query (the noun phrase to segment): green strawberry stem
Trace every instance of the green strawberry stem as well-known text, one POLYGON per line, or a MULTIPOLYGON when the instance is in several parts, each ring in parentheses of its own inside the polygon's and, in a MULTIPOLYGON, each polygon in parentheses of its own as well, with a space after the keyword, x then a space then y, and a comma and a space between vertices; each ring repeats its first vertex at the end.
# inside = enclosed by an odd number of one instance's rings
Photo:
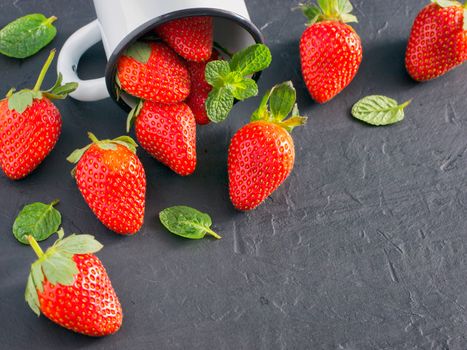
POLYGON ((38 257, 39 258, 43 257, 44 256, 44 252, 43 251, 36 240, 34 238, 32 235, 28 235, 27 239, 32 248, 38 257))
POLYGON ((94 143, 99 143, 99 141, 95 135, 93 134, 94 133, 88 132, 88 136, 90 140, 94 143))
POLYGON ((50 53, 40 73, 36 83, 33 89, 33 91, 37 91, 36 92, 40 91, 40 89, 46 74, 55 56, 56 51, 54 48, 50 53))

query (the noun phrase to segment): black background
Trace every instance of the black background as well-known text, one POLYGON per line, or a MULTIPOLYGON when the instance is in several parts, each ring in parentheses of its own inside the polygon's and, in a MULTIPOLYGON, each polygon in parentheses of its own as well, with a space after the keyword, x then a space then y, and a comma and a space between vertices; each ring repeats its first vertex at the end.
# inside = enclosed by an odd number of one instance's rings
MULTIPOLYGON (((465 219, 467 204, 466 161, 467 146, 466 93, 467 67, 462 67, 433 82, 418 85, 405 74, 403 58, 411 22, 426 1, 389 1, 353 0, 360 23, 354 26, 363 39, 364 59, 357 78, 343 93, 326 105, 317 105, 309 98, 300 77, 298 43, 305 19, 291 9, 297 2, 287 0, 251 0, 247 2, 253 20, 262 30, 275 60, 260 82, 261 93, 274 84, 291 78, 297 87, 300 109, 310 117, 308 126, 294 130, 297 158, 294 172, 282 187, 258 210, 245 214, 234 211, 228 199, 226 169, 227 148, 232 134, 245 123, 259 102, 259 97, 237 105, 227 123, 198 129, 199 165, 194 177, 180 178, 139 150, 148 178, 147 213, 143 230, 134 237, 121 237, 106 230, 88 209, 69 173, 71 166, 64 159, 71 151, 88 143, 85 131, 94 131, 99 138, 111 138, 124 134, 125 114, 110 100, 86 104, 70 99, 58 102, 64 121, 63 133, 55 150, 33 174, 23 181, 13 182, 0 175, 0 349, 306 349, 467 349, 467 316, 467 225, 465 219), (116 335, 101 339, 88 338, 60 328, 43 317, 37 318, 24 302, 23 294, 30 264, 35 257, 31 249, 17 243, 10 232, 14 217, 25 204, 35 201, 49 202, 59 197, 65 231, 92 233, 106 246, 98 255, 106 266, 124 310, 124 325, 116 335), (212 215, 215 229, 225 237, 220 241, 185 241, 164 231, 155 215, 165 207, 179 204, 191 205, 212 215), (374 93, 388 95, 401 101, 414 98, 404 121, 391 127, 373 128, 352 119, 348 111, 359 98, 374 93)), ((58 35, 53 44, 34 57, 22 61, 0 57, 1 94, 5 94, 11 86, 31 88, 50 48, 59 48, 73 32, 96 17, 90 0, 0 1, 0 26, 26 13, 38 12, 57 16, 58 35)), ((87 53, 80 64, 80 76, 88 78, 101 76, 105 66, 104 50, 98 45, 87 53)), ((53 72, 47 76, 45 87, 54 81, 53 72)))

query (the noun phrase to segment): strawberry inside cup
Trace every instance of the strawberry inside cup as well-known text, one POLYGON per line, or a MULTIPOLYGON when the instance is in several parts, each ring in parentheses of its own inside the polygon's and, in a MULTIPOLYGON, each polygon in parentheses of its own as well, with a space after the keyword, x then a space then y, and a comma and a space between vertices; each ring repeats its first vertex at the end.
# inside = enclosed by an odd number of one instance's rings
POLYGON ((213 43, 213 21, 212 17, 202 16, 195 16, 178 19, 162 24, 155 29, 156 34, 174 50, 179 55, 188 61, 199 62, 205 62, 211 59, 213 43))

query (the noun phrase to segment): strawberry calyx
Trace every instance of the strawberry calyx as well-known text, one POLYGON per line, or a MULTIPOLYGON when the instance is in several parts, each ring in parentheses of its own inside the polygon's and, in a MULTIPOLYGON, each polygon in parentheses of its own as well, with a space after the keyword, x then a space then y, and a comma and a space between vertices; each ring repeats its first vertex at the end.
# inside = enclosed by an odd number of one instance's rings
MULTIPOLYGON (((92 145, 96 145, 100 148, 104 150, 117 150, 117 145, 123 146, 129 149, 132 153, 136 154, 136 149, 138 146, 136 142, 132 138, 128 136, 121 136, 117 138, 110 140, 111 139, 100 140, 92 133, 88 131, 88 136, 92 142, 83 148, 77 149, 70 154, 67 158, 67 161, 73 164, 78 163, 81 158, 92 145)), ((74 178, 76 168, 74 168, 71 173, 74 178)))
POLYGON ((6 96, 8 100, 8 108, 22 114, 28 107, 32 106, 35 99, 41 99, 44 97, 51 99, 65 99, 69 94, 77 89, 78 84, 74 82, 62 84, 63 78, 61 73, 58 74, 57 81, 50 89, 41 92, 41 86, 49 68, 55 56, 56 51, 54 48, 50 53, 41 71, 33 89, 23 89, 17 92, 15 88, 10 89, 6 96))
POLYGON ((139 116, 140 112, 143 107, 144 102, 145 101, 141 100, 132 108, 133 109, 129 112, 126 125, 126 129, 127 133, 129 133, 133 124, 138 116, 139 116))
POLYGON ((455 6, 458 7, 462 6, 462 4, 460 2, 452 0, 431 0, 431 2, 436 4, 441 7, 444 8, 455 6))
POLYGON ((300 8, 308 19, 308 26, 319 22, 326 21, 336 21, 345 23, 358 22, 356 15, 351 14, 353 7, 349 0, 317 0, 317 4, 299 4, 298 8, 300 8))
POLYGON ((38 317, 40 314, 40 305, 38 292, 44 292, 43 283, 46 278, 51 285, 59 285, 72 286, 79 271, 73 259, 74 255, 79 254, 90 254, 101 250, 103 246, 91 235, 79 235, 73 234, 65 238, 63 228, 57 231, 58 238, 53 245, 44 252, 32 235, 28 235, 28 241, 38 258, 31 266, 31 270, 29 275, 25 292, 25 300, 38 317))
POLYGON ((273 123, 291 132, 295 127, 305 125, 308 117, 301 116, 296 102, 296 91, 291 81, 288 81, 277 85, 267 92, 263 98, 258 109, 253 114, 251 118, 251 122, 262 121, 273 123))

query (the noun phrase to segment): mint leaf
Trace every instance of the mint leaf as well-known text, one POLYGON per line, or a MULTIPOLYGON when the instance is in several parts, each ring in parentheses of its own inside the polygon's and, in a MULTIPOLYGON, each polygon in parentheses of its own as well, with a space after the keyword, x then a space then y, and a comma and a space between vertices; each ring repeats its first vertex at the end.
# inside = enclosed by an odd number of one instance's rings
POLYGON ((228 62, 224 60, 218 60, 209 62, 206 66, 205 74, 205 78, 208 83, 214 87, 222 87, 224 83, 224 80, 229 73, 231 72, 230 67, 228 62))
POLYGON ((185 206, 175 206, 166 209, 159 213, 159 217, 162 224, 172 233, 188 239, 200 239, 204 238, 206 234, 212 235, 212 236, 220 240, 220 236, 210 229, 212 221, 209 215, 192 208, 185 206))
POLYGON ((131 57, 140 62, 144 64, 146 64, 148 61, 151 55, 151 48, 149 44, 144 42, 140 42, 138 41, 131 45, 124 53, 125 56, 131 57))
POLYGON ((58 230, 61 223, 61 213, 53 207, 58 203, 58 200, 46 205, 38 202, 27 205, 21 210, 13 224, 13 233, 16 239, 23 244, 29 244, 27 237, 29 235, 33 236, 38 241, 43 241, 58 230))
POLYGON ((272 59, 270 51, 268 47, 262 44, 256 44, 245 49, 235 54, 230 62, 223 60, 209 62, 206 67, 205 76, 206 80, 213 88, 209 95, 205 105, 208 117, 212 121, 217 123, 226 119, 232 108, 235 100, 243 100, 258 95, 258 87, 255 81, 247 76, 267 68, 270 64, 272 59))
POLYGON ((220 122, 226 119, 230 112, 233 106, 234 102, 234 97, 230 89, 223 87, 214 89, 209 93, 206 103, 206 110, 210 120, 216 123, 220 122))
POLYGON ((269 49, 266 45, 262 44, 255 44, 235 54, 232 58, 230 65, 231 71, 235 71, 239 72, 243 76, 247 76, 265 69, 270 65, 272 61, 272 57, 271 53, 269 49))
POLYGON ((0 53, 13 58, 26 58, 35 54, 52 41, 58 31, 52 24, 57 18, 53 16, 48 18, 41 14, 29 14, 15 20, 4 27, 0 32, 0 53))
POLYGON ((253 79, 247 78, 243 78, 242 80, 234 84, 233 87, 232 92, 234 96, 237 100, 243 101, 244 100, 258 95, 258 87, 256 83, 253 79))
POLYGON ((271 112, 275 119, 281 120, 290 114, 295 104, 296 98, 296 91, 291 82, 288 82, 283 84, 276 86, 272 91, 270 98, 270 106, 271 112))
POLYGON ((351 113, 355 118, 372 125, 378 126, 396 123, 404 119, 404 108, 409 105, 411 101, 407 101, 400 106, 396 100, 384 96, 376 95, 364 97, 353 106, 351 113))

